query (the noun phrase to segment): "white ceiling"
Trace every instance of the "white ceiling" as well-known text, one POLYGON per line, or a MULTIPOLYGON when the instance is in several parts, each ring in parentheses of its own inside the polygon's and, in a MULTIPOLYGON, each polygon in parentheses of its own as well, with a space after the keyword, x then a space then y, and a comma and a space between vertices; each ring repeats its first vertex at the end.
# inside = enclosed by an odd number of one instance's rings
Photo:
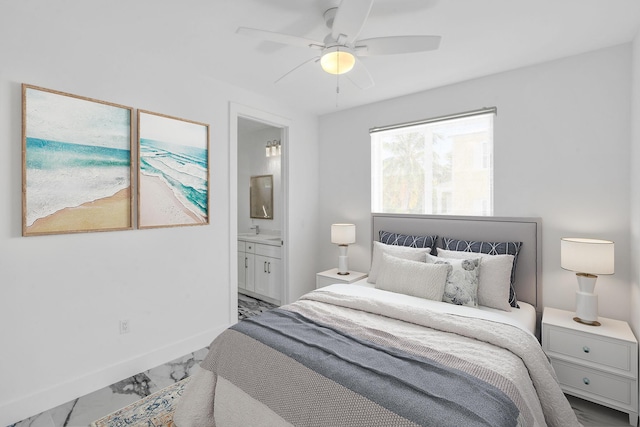
POLYGON ((339 0, 236 0, 226 3, 225 17, 213 31, 224 40, 223 48, 237 64, 224 69, 216 67, 214 58, 203 57, 203 66, 221 79, 279 99, 295 106, 321 114, 415 92, 631 41, 640 27, 640 0, 377 0, 359 38, 413 34, 442 35, 442 42, 438 51, 362 59, 377 84, 372 88, 362 91, 343 78, 340 82, 340 93, 336 97, 336 77, 323 72, 318 64, 310 63, 288 76, 277 85, 272 84, 276 79, 299 64, 316 55, 316 51, 264 42, 233 33, 237 26, 246 26, 322 40, 328 31, 321 14, 328 8, 339 4, 339 0))
POLYGON ((137 61, 163 59, 165 66, 180 66, 181 73, 195 73, 233 84, 281 101, 294 108, 322 114, 593 50, 632 41, 640 26, 640 0, 377 0, 359 38, 399 35, 441 35, 440 50, 424 53, 362 58, 376 83, 371 89, 360 90, 341 77, 340 94, 336 94, 336 77, 323 72, 317 64, 309 63, 275 86, 273 82, 286 72, 316 55, 318 51, 266 42, 234 33, 239 25, 322 40, 328 31, 321 16, 326 9, 337 6, 340 0, 152 0, 76 0, 36 1, 0 0, 0 48, 39 49, 43 42, 30 30, 36 27, 47 28, 47 43, 51 46, 64 46, 66 53, 82 52, 89 61, 103 61, 111 55, 132 59, 132 72, 137 61))

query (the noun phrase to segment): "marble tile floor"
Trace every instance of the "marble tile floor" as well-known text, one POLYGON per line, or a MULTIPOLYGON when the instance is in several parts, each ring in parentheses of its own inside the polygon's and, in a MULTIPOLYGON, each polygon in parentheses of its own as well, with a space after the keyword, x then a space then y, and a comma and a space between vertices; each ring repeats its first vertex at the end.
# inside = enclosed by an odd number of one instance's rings
MULTIPOLYGON (((198 365, 206 356, 208 349, 204 348, 163 365, 138 374, 132 377, 30 418, 14 424, 8 427, 86 427, 92 422, 176 382, 192 374, 198 365)), ((629 419, 627 414, 617 411, 568 395, 569 402, 576 413, 580 422, 586 427, 618 427, 629 426, 629 419)), ((275 307, 274 305, 243 295, 239 295, 238 310, 239 318, 243 319, 275 307)))
POLYGON ((568 399, 577 416, 579 421, 586 427, 628 427, 630 426, 628 414, 593 403, 587 401, 573 396, 567 396, 568 399))
POLYGON ((109 386, 12 425, 8 427, 87 427, 92 422, 185 378, 193 373, 197 366, 206 356, 208 349, 204 348, 197 351, 109 386))
MULTIPOLYGON (((190 375, 198 364, 203 360, 207 353, 205 348, 163 365, 138 374, 132 377, 32 417, 14 424, 8 427, 85 427, 94 421, 174 383, 190 375)), ((240 320, 273 308, 275 305, 243 295, 239 295, 238 304, 238 315, 240 320)))
POLYGON ((276 307, 276 305, 242 294, 238 294, 238 316, 239 320, 252 316, 276 307))

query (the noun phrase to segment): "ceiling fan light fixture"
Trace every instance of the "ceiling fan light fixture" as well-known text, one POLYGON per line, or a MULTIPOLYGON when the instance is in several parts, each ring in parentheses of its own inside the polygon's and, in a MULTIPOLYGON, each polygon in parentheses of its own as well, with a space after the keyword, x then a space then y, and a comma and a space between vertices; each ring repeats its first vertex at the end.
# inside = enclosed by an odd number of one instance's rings
POLYGON ((355 66, 355 58, 352 52, 350 52, 348 48, 337 46, 336 46, 325 49, 323 53, 320 62, 324 71, 330 74, 343 74, 348 72, 355 66))

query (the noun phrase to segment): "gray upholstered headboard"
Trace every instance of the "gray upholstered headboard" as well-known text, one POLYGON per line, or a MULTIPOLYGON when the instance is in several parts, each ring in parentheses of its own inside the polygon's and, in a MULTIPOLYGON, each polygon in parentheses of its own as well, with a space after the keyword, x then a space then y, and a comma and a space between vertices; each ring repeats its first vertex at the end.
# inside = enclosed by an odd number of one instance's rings
POLYGON ((535 307, 538 312, 542 311, 542 281, 541 264, 542 260, 541 219, 533 217, 487 217, 378 214, 372 214, 372 234, 373 240, 379 240, 379 231, 416 235, 438 235, 438 247, 442 247, 441 238, 446 237, 467 240, 499 242, 506 241, 516 241, 523 242, 517 262, 515 288, 518 300, 527 302, 535 307))

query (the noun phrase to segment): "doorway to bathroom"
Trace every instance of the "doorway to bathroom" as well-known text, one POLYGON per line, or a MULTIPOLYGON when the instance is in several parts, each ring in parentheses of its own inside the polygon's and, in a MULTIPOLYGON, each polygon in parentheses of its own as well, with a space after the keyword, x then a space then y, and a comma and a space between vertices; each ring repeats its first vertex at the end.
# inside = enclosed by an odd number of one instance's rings
POLYGON ((238 311, 251 307, 258 301, 258 307, 279 305, 287 303, 287 212, 286 208, 288 125, 285 119, 247 107, 232 104, 230 119, 230 241, 231 257, 230 322, 237 321, 238 311))

